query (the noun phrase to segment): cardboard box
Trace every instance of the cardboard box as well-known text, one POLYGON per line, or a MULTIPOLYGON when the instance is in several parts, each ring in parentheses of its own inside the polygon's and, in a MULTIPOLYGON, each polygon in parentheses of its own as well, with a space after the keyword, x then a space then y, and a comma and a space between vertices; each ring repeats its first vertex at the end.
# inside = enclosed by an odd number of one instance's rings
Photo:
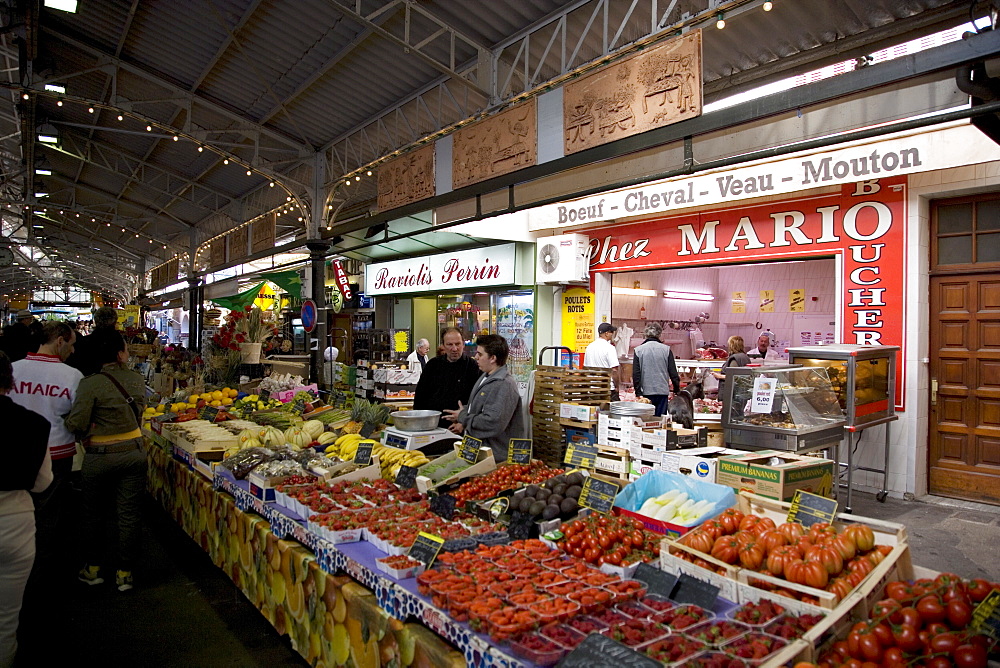
POLYGON ((690 429, 669 426, 661 429, 642 429, 634 427, 630 429, 630 442, 657 447, 658 449, 665 450, 687 447, 707 447, 708 430, 703 427, 697 427, 690 429))
POLYGON ((678 473, 709 482, 715 483, 718 469, 718 459, 723 456, 739 456, 747 453, 743 451, 709 446, 710 447, 665 451, 661 455, 661 470, 678 473))
POLYGON ((565 430, 567 444, 574 443, 580 443, 590 445, 596 445, 598 441, 597 436, 592 432, 576 429, 568 428, 565 430))
POLYGON ((560 403, 560 418, 575 420, 583 422, 592 422, 597 420, 598 408, 597 406, 579 404, 577 403, 560 403))
POLYGON ((629 474, 629 480, 633 481, 652 470, 659 470, 660 466, 659 461, 641 459, 633 457, 631 462, 629 474))
POLYGON ((765 450, 723 457, 718 460, 716 483, 732 487, 738 491, 744 489, 761 496, 782 501, 790 501, 798 489, 825 496, 831 496, 834 479, 834 462, 827 459, 793 454, 785 451, 765 450), (768 463, 773 457, 781 461, 775 464, 768 463))
POLYGON ((650 417, 639 417, 633 416, 618 418, 611 417, 610 414, 602 412, 598 414, 598 424, 599 428, 619 429, 630 429, 633 427, 637 427, 641 429, 649 429, 662 428, 664 424, 662 417, 648 416, 650 417))

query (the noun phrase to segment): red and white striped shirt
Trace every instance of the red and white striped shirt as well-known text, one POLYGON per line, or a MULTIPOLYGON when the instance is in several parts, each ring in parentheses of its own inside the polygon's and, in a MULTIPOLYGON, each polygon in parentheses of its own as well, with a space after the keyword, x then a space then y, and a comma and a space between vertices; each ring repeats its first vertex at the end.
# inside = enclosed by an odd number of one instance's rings
POLYGON ((71 457, 76 453, 75 436, 64 426, 64 418, 69 412, 74 401, 79 383, 83 376, 81 372, 63 363, 58 356, 41 353, 29 353, 26 358, 12 363, 14 382, 9 395, 14 402, 43 416, 50 422, 49 446, 52 460, 71 457))

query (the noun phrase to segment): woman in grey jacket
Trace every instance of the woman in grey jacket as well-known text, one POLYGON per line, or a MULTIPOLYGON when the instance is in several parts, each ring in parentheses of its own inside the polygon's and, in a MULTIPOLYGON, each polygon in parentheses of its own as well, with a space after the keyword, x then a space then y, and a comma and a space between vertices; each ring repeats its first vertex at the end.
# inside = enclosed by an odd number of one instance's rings
POLYGON ((661 416, 665 413, 671 389, 675 393, 680 391, 680 379, 673 354, 669 346, 659 341, 663 329, 658 323, 648 323, 644 329, 645 340, 634 349, 633 370, 633 385, 637 397, 646 397, 655 407, 655 416, 661 416))
POLYGON ((465 433, 472 437, 480 439, 492 449, 497 462, 506 462, 510 439, 523 437, 524 431, 521 409, 521 398, 515 381, 505 366, 509 351, 507 341, 500 335, 486 335, 476 338, 477 350, 474 357, 483 374, 472 388, 468 405, 464 406, 459 401, 459 410, 444 410, 446 419, 456 421, 449 429, 456 434, 465 433))

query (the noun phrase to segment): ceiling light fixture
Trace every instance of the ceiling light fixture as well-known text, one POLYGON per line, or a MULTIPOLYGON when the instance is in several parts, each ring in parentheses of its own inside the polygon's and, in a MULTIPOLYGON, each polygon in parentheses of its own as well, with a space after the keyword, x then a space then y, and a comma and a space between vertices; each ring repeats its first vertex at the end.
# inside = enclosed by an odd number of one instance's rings
POLYGON ((763 3, 762 7, 763 11, 768 12, 772 10, 773 6, 773 2, 771 0, 767 0, 763 3))
POLYGON ((88 113, 93 114, 94 112, 94 108, 92 107, 88 107, 88 113))
POLYGON ((665 290, 662 295, 664 298, 671 299, 675 299, 695 301, 714 301, 714 295, 706 293, 699 293, 679 291, 675 291, 665 290))
POLYGON ((27 93, 23 93, 22 95, 22 99, 27 100, 31 99, 30 98, 30 95, 27 93))
POLYGON ((372 176, 372 171, 370 170, 367 171, 367 176, 372 176))
POLYGON ((229 160, 228 159, 224 159, 223 163, 224 165, 228 165, 229 164, 229 160))
POLYGON ((724 18, 724 14, 720 11, 717 15, 716 27, 720 30, 724 29, 726 26, 726 22, 724 18))
POLYGON ((252 175, 252 171, 251 170, 247 170, 246 173, 247 176, 251 176, 252 175))
POLYGON ((173 135, 172 140, 176 142, 177 141, 179 141, 179 137, 177 135, 173 135))
POLYGON ((657 296, 657 290, 636 288, 620 287, 614 286, 612 289, 612 294, 631 296, 636 296, 653 297, 657 296))
POLYGON ((200 145, 197 147, 197 151, 199 152, 203 152, 204 148, 204 147, 200 145))
POLYGON ((119 114, 117 117, 118 122, 119 121, 123 121, 123 115, 119 114))

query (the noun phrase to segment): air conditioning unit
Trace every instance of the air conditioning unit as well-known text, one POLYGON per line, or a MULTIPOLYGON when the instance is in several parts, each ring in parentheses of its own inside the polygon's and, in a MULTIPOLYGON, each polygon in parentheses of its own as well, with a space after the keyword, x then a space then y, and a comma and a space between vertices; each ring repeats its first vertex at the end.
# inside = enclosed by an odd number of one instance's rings
POLYGON ((589 277, 590 244, 588 235, 576 234, 561 235, 536 239, 536 282, 540 284, 551 283, 571 283, 588 282, 589 277))

